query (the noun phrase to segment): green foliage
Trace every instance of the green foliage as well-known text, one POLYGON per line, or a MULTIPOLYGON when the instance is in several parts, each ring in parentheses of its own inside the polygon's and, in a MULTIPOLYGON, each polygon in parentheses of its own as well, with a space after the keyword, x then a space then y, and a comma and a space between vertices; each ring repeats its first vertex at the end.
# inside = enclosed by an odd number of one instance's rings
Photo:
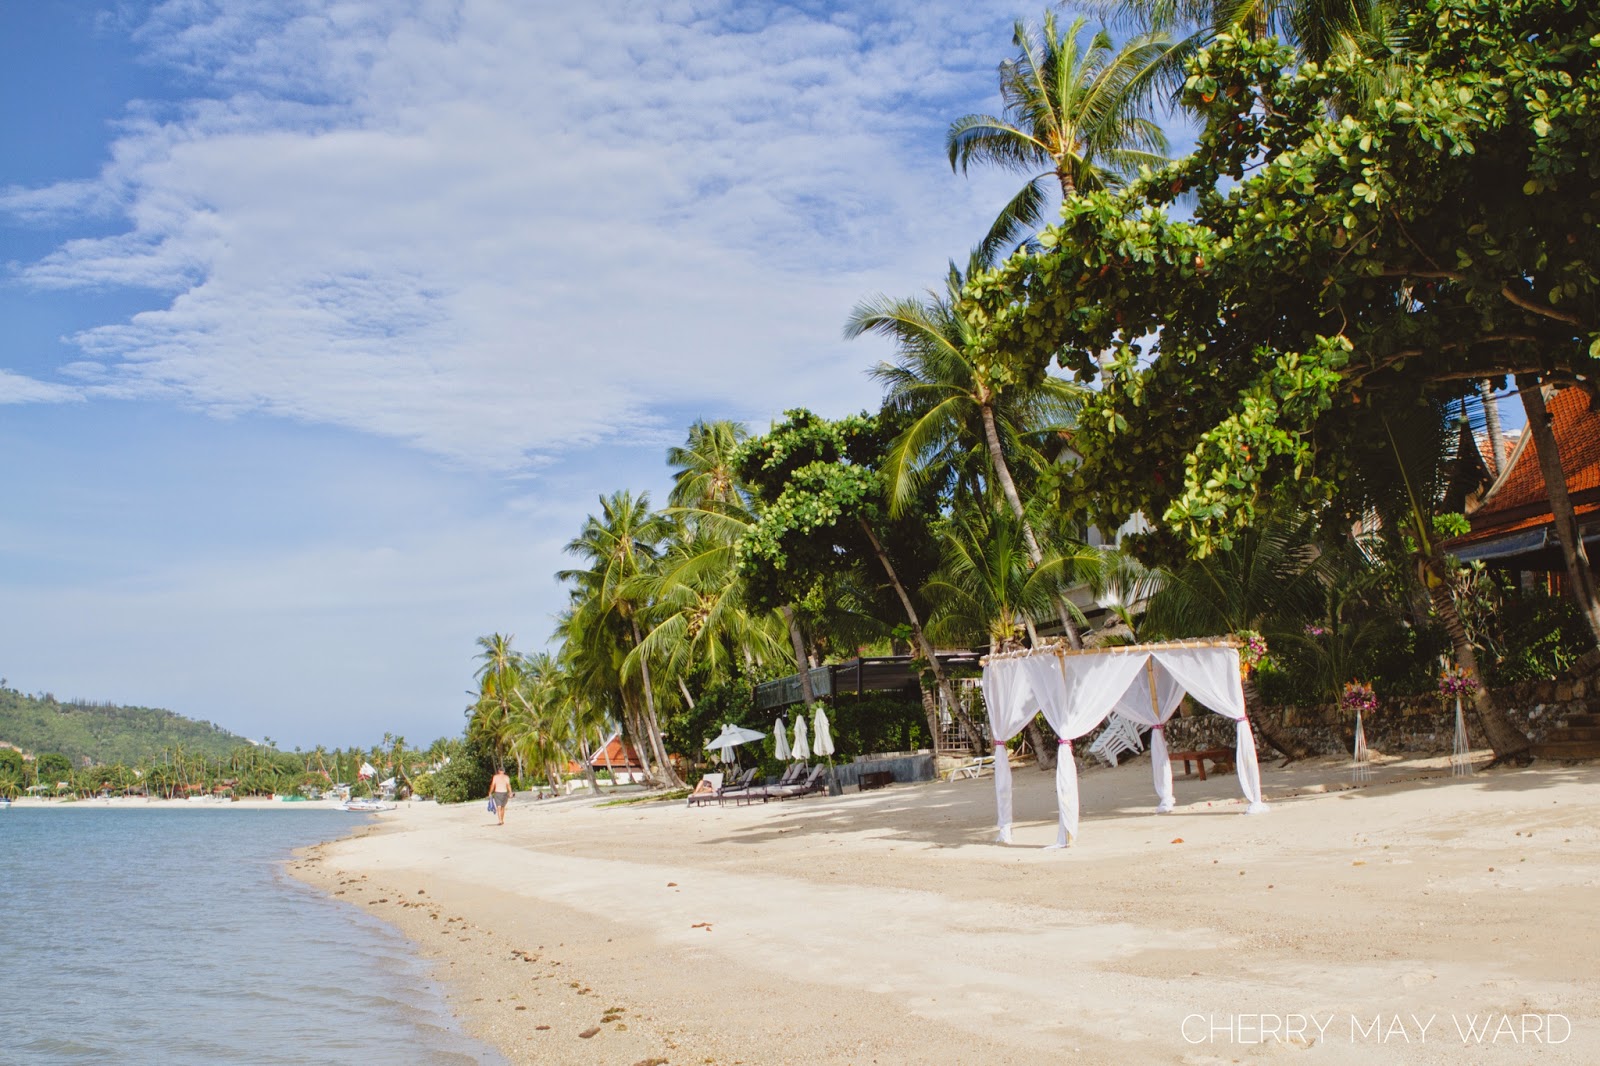
POLYGON ((463 749, 432 775, 433 796, 440 804, 457 803, 483 799, 487 794, 489 785, 494 773, 494 755, 491 746, 483 741, 470 738, 463 749))
POLYGON ((1586 0, 1433 0, 1410 8, 1405 33, 1415 50, 1374 89, 1371 64, 1354 51, 1309 64, 1271 38, 1223 33, 1191 60, 1185 99, 1207 122, 1194 153, 1117 193, 1097 192, 1068 201, 1061 224, 1040 236, 1046 250, 969 281, 966 315, 998 357, 1041 366, 1054 359, 1089 381, 1109 353, 1108 379, 1079 422, 1076 504, 1088 517, 1110 519, 1141 511, 1202 552, 1225 548, 1269 494, 1316 506, 1336 498, 1357 467, 1383 460, 1383 424, 1415 417, 1417 401, 1464 395, 1474 379, 1530 370, 1548 377, 1587 373, 1600 338, 1600 16, 1586 0), (1197 196, 1191 218, 1174 217, 1170 202, 1191 191, 1197 196))
POLYGON ((19 752, 8 748, 0 748, 0 774, 8 774, 20 777, 23 772, 24 760, 19 752))
POLYGON ((73 701, 61 702, 51 695, 29 696, 9 687, 0 688, 0 739, 30 752, 59 751, 75 763, 85 758, 96 763, 135 763, 174 745, 215 758, 225 755, 245 739, 205 722, 195 721, 166 710, 73 701))
POLYGON ((1460 600, 1465 624, 1484 653, 1484 676, 1490 686, 1550 678, 1571 667, 1578 657, 1593 648, 1593 639, 1580 612, 1569 598, 1550 595, 1541 591, 1527 592, 1511 584, 1505 574, 1478 566, 1469 568, 1461 578, 1460 600))
POLYGON ((888 693, 839 694, 833 700, 827 711, 838 758, 851 759, 860 754, 890 751, 908 751, 931 746, 931 739, 928 735, 926 715, 917 690, 910 686, 904 692, 888 693))
POLYGON ((36 761, 37 774, 41 782, 52 782, 68 778, 72 771, 72 764, 66 755, 55 752, 47 752, 37 756, 36 761))

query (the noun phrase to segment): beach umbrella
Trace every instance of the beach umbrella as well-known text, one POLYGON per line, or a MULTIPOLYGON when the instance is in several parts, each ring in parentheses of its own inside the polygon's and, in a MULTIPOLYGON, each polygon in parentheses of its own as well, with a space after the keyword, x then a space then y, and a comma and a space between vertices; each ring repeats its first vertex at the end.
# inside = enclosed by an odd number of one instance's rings
POLYGON ((835 748, 831 735, 829 723, 824 710, 819 704, 816 709, 815 718, 814 739, 812 743, 812 748, 815 754, 826 757, 834 754, 835 748))
POLYGON ((835 777, 832 759, 835 749, 828 720, 823 707, 818 704, 815 715, 813 749, 817 755, 826 757, 828 762, 829 795, 841 795, 842 791, 835 777))
POLYGON ((766 734, 750 729, 729 724, 725 724, 721 733, 705 745, 706 750, 717 752, 722 762, 732 762, 737 761, 732 749, 743 743, 764 738, 766 734))
POLYGON ((807 729, 806 720, 803 715, 797 715, 794 727, 794 740, 791 750, 791 758, 797 761, 805 761, 809 759, 810 751, 807 740, 807 729))
POLYGON ((773 735, 775 741, 774 756, 778 762, 787 761, 790 757, 790 750, 788 742, 786 724, 781 716, 775 724, 773 735))

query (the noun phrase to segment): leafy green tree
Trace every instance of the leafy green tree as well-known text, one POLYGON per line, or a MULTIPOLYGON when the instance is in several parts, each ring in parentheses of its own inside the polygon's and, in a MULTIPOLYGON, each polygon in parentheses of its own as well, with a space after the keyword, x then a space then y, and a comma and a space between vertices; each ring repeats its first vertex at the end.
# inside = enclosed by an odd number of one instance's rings
POLYGON ((56 782, 68 779, 72 771, 71 761, 64 755, 54 752, 39 754, 35 761, 36 773, 40 782, 53 786, 56 782))
POLYGON ((1600 348, 1600 252, 1590 195, 1597 155, 1595 14, 1573 0, 1534 0, 1508 5, 1476 0, 1439 0, 1409 15, 1416 51, 1385 92, 1334 118, 1325 101, 1355 93, 1365 65, 1347 54, 1305 64, 1278 43, 1222 36, 1193 60, 1185 96, 1209 120, 1195 154, 1118 193, 1081 195, 1066 205, 1062 224, 1040 236, 1047 251, 969 282, 968 319, 994 356, 1037 367, 1056 359, 1088 381, 1111 353, 1106 386, 1089 401, 1077 434, 1079 504, 1115 517, 1140 511, 1161 522, 1172 539, 1210 551, 1253 522, 1258 502, 1275 492, 1314 506, 1333 499, 1359 463, 1381 460, 1383 419, 1404 420, 1420 394, 1448 401, 1508 372, 1532 372, 1543 381, 1585 379, 1600 348), (1192 190, 1198 198, 1191 218, 1178 218, 1167 207, 1174 198, 1192 190))
POLYGON ((1054 12, 1047 12, 1040 28, 1016 22, 1013 38, 1020 54, 1001 63, 999 71, 1004 117, 973 113, 956 120, 946 134, 950 166, 965 172, 972 164, 991 165, 1031 175, 1021 191, 1007 204, 980 245, 980 257, 988 265, 1042 224, 1054 188, 1066 200, 1079 192, 1118 186, 1141 167, 1159 165, 1166 149, 1166 136, 1144 108, 1152 81, 1160 71, 1170 43, 1159 33, 1139 33, 1118 48, 1105 30, 1096 31, 1084 45, 1086 19, 1075 19, 1064 31, 1058 30, 1054 12))
POLYGON ((752 487, 761 501, 759 518, 739 544, 739 570, 753 598, 760 603, 789 603, 801 598, 824 575, 840 570, 843 559, 874 559, 900 608, 919 661, 932 677, 939 698, 957 714, 975 745, 982 748, 983 736, 955 698, 933 646, 924 633, 921 609, 913 597, 921 582, 903 581, 900 572, 907 561, 905 547, 923 541, 931 548, 927 513, 904 508, 898 521, 887 514, 885 484, 878 468, 887 445, 877 421, 861 415, 829 422, 805 410, 793 410, 764 436, 748 442, 738 456, 740 478, 752 487), (898 536, 883 533, 892 528, 898 536))

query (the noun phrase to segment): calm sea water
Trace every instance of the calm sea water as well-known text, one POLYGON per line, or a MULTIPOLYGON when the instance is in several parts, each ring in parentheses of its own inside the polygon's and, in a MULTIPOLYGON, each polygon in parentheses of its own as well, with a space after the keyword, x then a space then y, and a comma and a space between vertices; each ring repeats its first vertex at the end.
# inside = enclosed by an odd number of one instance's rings
POLYGON ((343 835, 358 817, 339 812, 16 809, 0 812, 0 1063, 51 1066, 58 1064, 359 1064, 363 1066, 504 1063, 499 1054, 460 1032, 408 940, 355 907, 328 899, 289 877, 281 865, 293 848, 343 835))

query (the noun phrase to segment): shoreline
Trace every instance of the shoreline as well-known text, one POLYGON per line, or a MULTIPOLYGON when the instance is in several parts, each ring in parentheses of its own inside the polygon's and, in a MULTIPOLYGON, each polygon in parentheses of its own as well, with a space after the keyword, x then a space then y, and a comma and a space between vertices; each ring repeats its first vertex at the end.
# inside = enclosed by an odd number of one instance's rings
POLYGON ((686 808, 682 803, 603 808, 568 800, 513 803, 503 829, 474 804, 395 811, 290 860, 291 874, 398 927, 431 965, 465 1031, 499 1048, 511 1063, 1022 1063, 1061 1053, 1087 1063, 1256 1061, 1311 1049, 1320 1063, 1500 1061, 1540 1053, 1545 1062, 1600 1062, 1600 989, 1586 947, 1600 941, 1599 766, 1552 766, 1451 778, 1447 759, 1384 759, 1370 785, 1351 787, 1348 760, 1319 760, 1261 772, 1272 812, 1245 818, 1232 774, 1176 780, 1180 808, 1154 816, 1147 759, 1082 775, 1083 833, 1068 851, 1043 850, 1054 834, 1051 777, 1023 767, 1016 772, 1016 845, 993 845, 993 780, 893 786, 880 791, 737 807, 686 808), (1471 1026, 1539 1015, 1550 1028, 1493 1034, 1471 1026))
MULTIPOLYGON (((12 800, 10 806, 17 809, 92 810, 281 810, 336 811, 343 813, 371 813, 367 812, 345 812, 333 801, 287 801, 262 799, 232 800, 151 800, 135 798, 72 800, 46 799, 29 797, 12 800)), ((401 801, 397 807, 405 808, 411 801, 401 801)))

